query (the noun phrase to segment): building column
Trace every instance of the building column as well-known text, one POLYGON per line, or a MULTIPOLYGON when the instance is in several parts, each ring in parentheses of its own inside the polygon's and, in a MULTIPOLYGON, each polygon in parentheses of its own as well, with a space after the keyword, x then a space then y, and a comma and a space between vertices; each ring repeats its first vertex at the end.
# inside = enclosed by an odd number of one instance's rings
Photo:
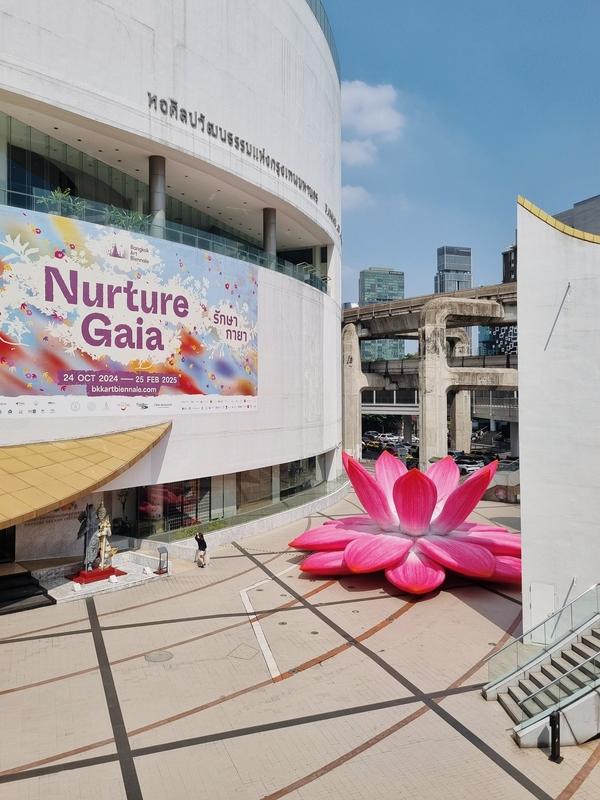
POLYGON ((518 458, 520 450, 519 445, 519 422, 510 422, 510 434, 511 454, 513 458, 518 458))
POLYGON ((152 236, 163 237, 166 221, 166 161, 164 157, 160 156, 149 156, 149 187, 150 213, 153 217, 150 231, 152 236))
POLYGON ((450 400, 450 437, 452 449, 469 453, 471 449, 471 394, 469 390, 456 390, 451 393, 450 400))
POLYGON ((234 473, 223 475, 223 516, 226 518, 235 516, 237 512, 237 474, 234 473))
POLYGON ((272 503, 280 503, 280 465, 278 464, 273 466, 272 467, 272 503))
POLYGON ((405 415, 402 417, 403 421, 403 440, 409 444, 412 444, 413 428, 413 420, 412 416, 405 415))
POLYGON ((272 208, 263 208, 263 249, 267 257, 269 264, 274 263, 276 259, 277 251, 276 228, 276 209, 272 208))
POLYGON ((7 189, 8 183, 8 117, 0 111, 0 203, 4 204, 8 203, 7 189))
POLYGON ((447 406, 448 372, 446 354, 446 316, 443 312, 443 308, 434 307, 430 314, 427 307, 433 304, 429 302, 422 311, 422 323, 419 328, 419 349, 421 356, 419 368, 419 415, 420 419, 419 448, 419 456, 420 470, 425 471, 430 465, 430 460, 435 457, 442 458, 447 454, 447 421, 448 411, 447 406))
POLYGON ((362 454, 362 413, 361 392, 366 383, 361 368, 360 345, 357 328, 354 324, 344 326, 342 334, 343 381, 343 445, 345 450, 355 458, 360 459, 362 454))

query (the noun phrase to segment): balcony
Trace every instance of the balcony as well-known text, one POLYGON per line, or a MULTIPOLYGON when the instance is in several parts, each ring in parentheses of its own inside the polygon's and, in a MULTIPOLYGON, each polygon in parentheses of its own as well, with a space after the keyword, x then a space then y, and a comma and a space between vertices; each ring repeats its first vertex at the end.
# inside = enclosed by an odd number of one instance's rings
POLYGON ((164 228, 153 225, 151 216, 126 209, 57 192, 36 189, 33 195, 12 190, 0 189, 0 204, 76 219, 109 227, 118 228, 183 244, 241 260, 287 275, 326 293, 328 278, 318 275, 312 265, 304 264, 298 265, 280 258, 272 258, 260 249, 250 244, 167 220, 164 228))

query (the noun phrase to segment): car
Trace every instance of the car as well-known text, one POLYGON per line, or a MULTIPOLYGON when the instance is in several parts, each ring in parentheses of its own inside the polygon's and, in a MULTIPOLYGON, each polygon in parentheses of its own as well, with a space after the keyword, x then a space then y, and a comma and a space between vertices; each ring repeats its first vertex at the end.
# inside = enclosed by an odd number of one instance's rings
POLYGON ((515 472, 519 470, 519 457, 514 459, 509 459, 501 461, 498 466, 498 472, 515 472))

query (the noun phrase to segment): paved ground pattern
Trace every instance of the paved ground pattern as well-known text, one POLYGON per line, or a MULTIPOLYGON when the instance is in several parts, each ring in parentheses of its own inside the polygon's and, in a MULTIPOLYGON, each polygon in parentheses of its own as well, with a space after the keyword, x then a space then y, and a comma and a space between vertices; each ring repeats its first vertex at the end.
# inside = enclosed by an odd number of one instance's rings
MULTIPOLYGON (((551 764, 542 750, 519 750, 509 735, 510 721, 497 703, 483 701, 479 690, 486 677, 485 658, 521 628, 521 603, 518 591, 499 586, 477 586, 457 578, 425 600, 402 595, 380 575, 355 576, 334 580, 303 577, 297 566, 302 556, 286 547, 291 537, 330 518, 356 513, 360 506, 353 494, 325 513, 215 551, 206 570, 179 561, 170 577, 131 589, 3 617, 0 626, 0 800, 96 799, 103 800, 170 798, 333 800, 411 800, 524 799, 591 800, 600 797, 600 743, 565 749, 562 765, 551 764)), ((518 528, 518 508, 483 501, 473 516, 518 528)))

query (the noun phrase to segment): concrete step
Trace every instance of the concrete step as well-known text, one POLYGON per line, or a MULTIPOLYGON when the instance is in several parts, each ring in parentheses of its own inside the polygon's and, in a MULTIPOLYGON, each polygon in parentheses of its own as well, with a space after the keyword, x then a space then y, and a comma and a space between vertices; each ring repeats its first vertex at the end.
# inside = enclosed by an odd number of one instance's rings
POLYGON ((585 634, 581 636, 581 642, 588 647, 593 650, 600 651, 600 638, 597 637, 591 634, 585 634))
MULTIPOLYGON (((560 693, 572 694, 580 689, 582 685, 570 677, 560 677, 564 675, 564 671, 558 669, 551 664, 546 664, 541 666, 541 671, 545 677, 552 681, 556 679, 560 679, 559 684, 555 684, 555 686, 548 689, 549 694, 553 692, 557 685, 560 686, 560 693)), ((533 674, 531 677, 533 680, 533 674)))
POLYGON ((594 646, 590 646, 582 641, 580 642, 575 642, 571 643, 570 648, 580 655, 585 659, 587 659, 593 656, 598 654, 599 650, 594 646))
POLYGON ((538 714, 543 709, 534 701, 528 700, 529 693, 525 691, 519 686, 510 686, 508 689, 508 695, 514 702, 516 706, 520 709, 519 716, 517 721, 520 722, 527 718, 538 714))
MULTIPOLYGON (((559 684, 554 684, 550 685, 554 679, 554 677, 550 677, 540 670, 529 674, 528 678, 537 689, 545 689, 545 693, 551 698, 554 703, 556 702, 570 692, 559 684)), ((558 673, 556 677, 559 677, 558 673)))
POLYGON ((561 655, 553 655, 550 662, 552 666, 564 674, 569 672, 569 679, 579 684, 579 687, 586 686, 589 682, 589 675, 588 675, 577 669, 571 672, 574 666, 572 662, 567 660, 561 655))
POLYGON ((31 609, 55 604, 56 601, 52 598, 44 594, 39 594, 6 602, 0 605, 0 615, 19 612, 31 609))
POLYGON ((581 643, 575 643, 567 650, 562 651, 562 656, 574 666, 580 668, 580 670, 588 675, 588 680, 597 677, 600 672, 600 655, 594 650, 581 643), (593 658, 593 660, 585 663, 588 658, 593 658))
POLYGON ((542 691, 536 694, 540 688, 530 677, 520 679, 518 683, 519 687, 524 691, 526 696, 531 697, 531 703, 536 703, 540 711, 545 710, 555 705, 555 700, 549 693, 542 691))
POLYGON ((508 691, 503 693, 499 693, 497 698, 499 703, 504 709, 515 724, 520 724, 523 720, 524 716, 520 708, 513 698, 509 695, 508 691))
POLYGON ((600 628, 592 628, 590 631, 590 635, 592 635, 596 640, 597 638, 600 642, 600 628))

